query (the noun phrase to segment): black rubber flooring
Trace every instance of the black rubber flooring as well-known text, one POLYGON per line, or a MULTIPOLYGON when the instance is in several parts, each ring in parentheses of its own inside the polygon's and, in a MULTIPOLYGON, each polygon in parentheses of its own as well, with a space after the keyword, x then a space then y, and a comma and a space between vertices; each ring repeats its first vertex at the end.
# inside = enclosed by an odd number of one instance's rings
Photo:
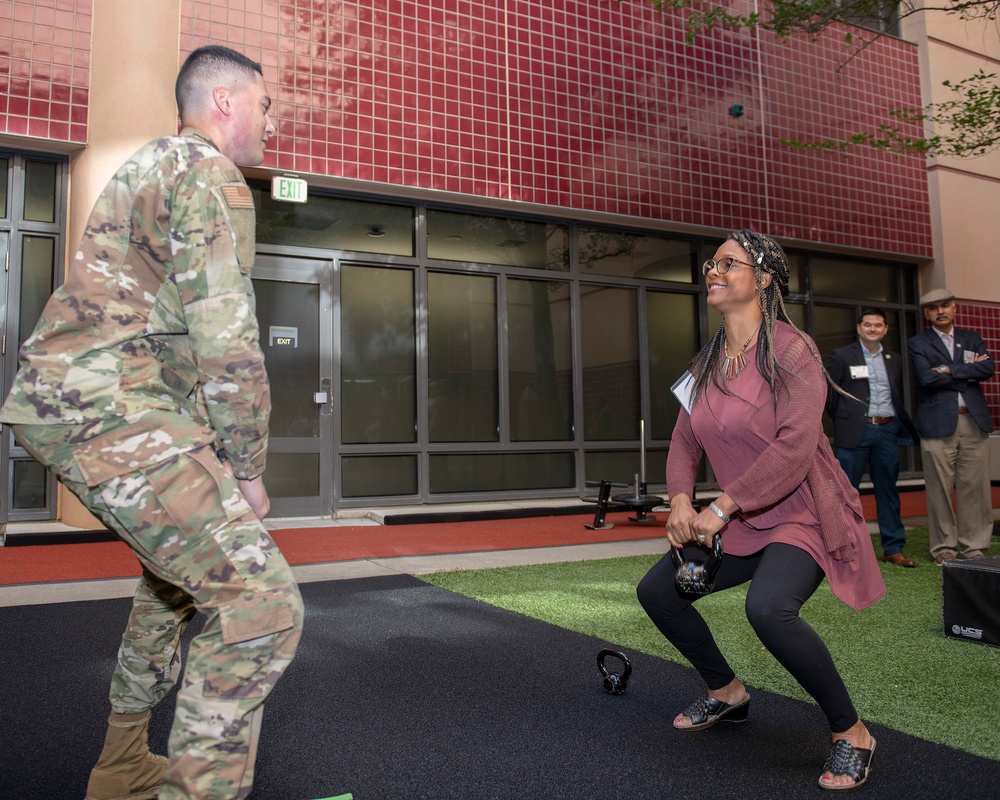
MULTIPOLYGON (((257 767, 254 800, 311 800, 351 792, 356 800, 541 800, 819 798, 830 796, 815 785, 829 746, 822 715, 816 706, 754 690, 749 722, 686 734, 673 730, 670 720, 702 690, 693 670, 640 654, 632 654, 633 672, 625 695, 605 694, 595 660, 599 649, 614 645, 458 596, 405 575, 302 585, 307 608, 306 628, 297 657, 267 703, 257 767)), ((0 608, 0 731, 0 798, 7 800, 82 799, 89 770, 100 750, 107 713, 107 685, 130 601, 109 600, 0 608)), ((871 780, 856 797, 970 799, 1000 797, 1000 764, 873 725, 878 742, 871 780)), ((170 697, 154 712, 153 747, 163 753, 173 710, 170 697)))

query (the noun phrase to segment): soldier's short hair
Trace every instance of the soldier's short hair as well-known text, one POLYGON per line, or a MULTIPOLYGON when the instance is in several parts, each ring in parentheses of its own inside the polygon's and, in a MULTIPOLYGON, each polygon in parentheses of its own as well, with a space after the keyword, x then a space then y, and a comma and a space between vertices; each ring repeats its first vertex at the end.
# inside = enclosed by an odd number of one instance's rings
POLYGON ((195 110, 204 99, 200 92, 227 78, 240 78, 253 79, 255 73, 263 75, 262 66, 239 52, 224 46, 211 45, 199 48, 191 52, 180 69, 175 84, 175 96, 180 117, 184 119, 186 113, 195 110))

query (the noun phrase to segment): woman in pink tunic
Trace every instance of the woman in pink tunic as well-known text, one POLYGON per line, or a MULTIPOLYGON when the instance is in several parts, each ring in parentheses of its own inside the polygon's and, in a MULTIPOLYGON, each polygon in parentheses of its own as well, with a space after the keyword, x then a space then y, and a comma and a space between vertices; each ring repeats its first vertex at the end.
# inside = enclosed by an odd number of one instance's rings
MULTIPOLYGON (((788 290, 788 261, 780 246, 768 236, 746 230, 732 233, 703 269, 708 285, 708 303, 723 315, 723 326, 692 362, 693 391, 675 426, 667 458, 667 486, 672 510, 665 529, 672 547, 710 543, 717 532, 722 535, 725 553, 715 580, 715 591, 749 582, 745 613, 762 643, 818 703, 828 719, 833 746, 818 782, 821 789, 854 790, 867 780, 876 743, 858 715, 823 640, 798 614, 825 576, 836 596, 855 609, 867 607, 884 595, 884 585, 857 494, 835 458, 820 421, 827 393, 827 379, 814 343, 790 323, 782 301, 788 290), (701 512, 693 507, 694 481, 702 458, 707 456, 723 493, 701 512)), ((667 639, 692 663, 706 682, 707 692, 673 720, 675 728, 684 731, 704 730, 721 721, 745 722, 751 697, 718 648, 705 621, 674 582, 674 567, 669 555, 652 568, 636 588, 641 605, 667 639)))

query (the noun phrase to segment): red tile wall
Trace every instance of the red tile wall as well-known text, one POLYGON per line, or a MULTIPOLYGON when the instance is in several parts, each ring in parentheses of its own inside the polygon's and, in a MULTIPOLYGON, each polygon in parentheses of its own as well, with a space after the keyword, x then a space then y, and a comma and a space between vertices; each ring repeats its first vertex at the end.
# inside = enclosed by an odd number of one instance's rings
MULTIPOLYGON (((985 346, 995 360, 1000 358, 1000 306, 957 298, 955 326, 975 330, 982 336, 985 346)), ((997 374, 991 379, 981 384, 995 426, 1000 425, 1000 369, 997 374)))
POLYGON ((90 78, 91 24, 92 0, 17 0, 0 0, 0 133, 23 135, 64 142, 86 144, 90 78))
POLYGON ((283 169, 713 227, 750 226, 804 241, 930 257, 931 239, 924 159, 855 150, 848 155, 788 149, 779 138, 843 138, 862 130, 874 130, 890 108, 920 105, 916 48, 891 38, 881 39, 852 61, 841 31, 831 31, 812 41, 716 30, 687 45, 678 15, 656 11, 648 0, 499 0, 491 4, 464 0, 328 0, 183 0, 181 46, 185 53, 205 43, 226 43, 263 62, 276 97, 279 132, 266 164, 283 169), (746 108, 741 118, 729 113, 735 103, 746 108))
MULTIPOLYGON (((279 134, 265 164, 282 169, 617 214, 713 228, 747 225, 798 240, 929 258, 931 239, 924 160, 855 149, 846 155, 788 149, 779 138, 842 138, 860 130, 874 130, 888 108, 920 105, 916 48, 885 37, 854 59, 837 31, 810 41, 723 30, 709 32, 687 45, 677 15, 656 11, 648 0, 499 0, 493 4, 462 0, 227 0, 182 0, 181 56, 203 43, 229 43, 264 63, 276 97, 279 134), (744 106, 743 117, 730 114, 733 104, 744 106)), ((91 0, 0 0, 0 132, 84 144, 87 139, 91 0)))

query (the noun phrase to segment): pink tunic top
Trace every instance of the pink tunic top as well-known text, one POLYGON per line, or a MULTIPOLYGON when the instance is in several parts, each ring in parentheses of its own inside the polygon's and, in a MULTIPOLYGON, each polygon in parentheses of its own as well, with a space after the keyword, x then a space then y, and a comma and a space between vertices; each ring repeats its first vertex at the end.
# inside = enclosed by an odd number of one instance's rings
POLYGON ((792 371, 774 409, 769 386, 755 365, 756 347, 746 352, 748 366, 726 385, 735 396, 727 395, 710 385, 688 414, 682 408, 672 438, 667 461, 668 495, 684 493, 693 497, 694 479, 703 455, 707 455, 721 487, 741 509, 722 530, 725 553, 750 556, 771 542, 787 543, 808 551, 822 568, 834 594, 856 610, 872 604, 886 591, 857 493, 834 456, 821 424, 827 386, 819 365, 795 330, 779 322, 774 333, 778 360, 792 371))

